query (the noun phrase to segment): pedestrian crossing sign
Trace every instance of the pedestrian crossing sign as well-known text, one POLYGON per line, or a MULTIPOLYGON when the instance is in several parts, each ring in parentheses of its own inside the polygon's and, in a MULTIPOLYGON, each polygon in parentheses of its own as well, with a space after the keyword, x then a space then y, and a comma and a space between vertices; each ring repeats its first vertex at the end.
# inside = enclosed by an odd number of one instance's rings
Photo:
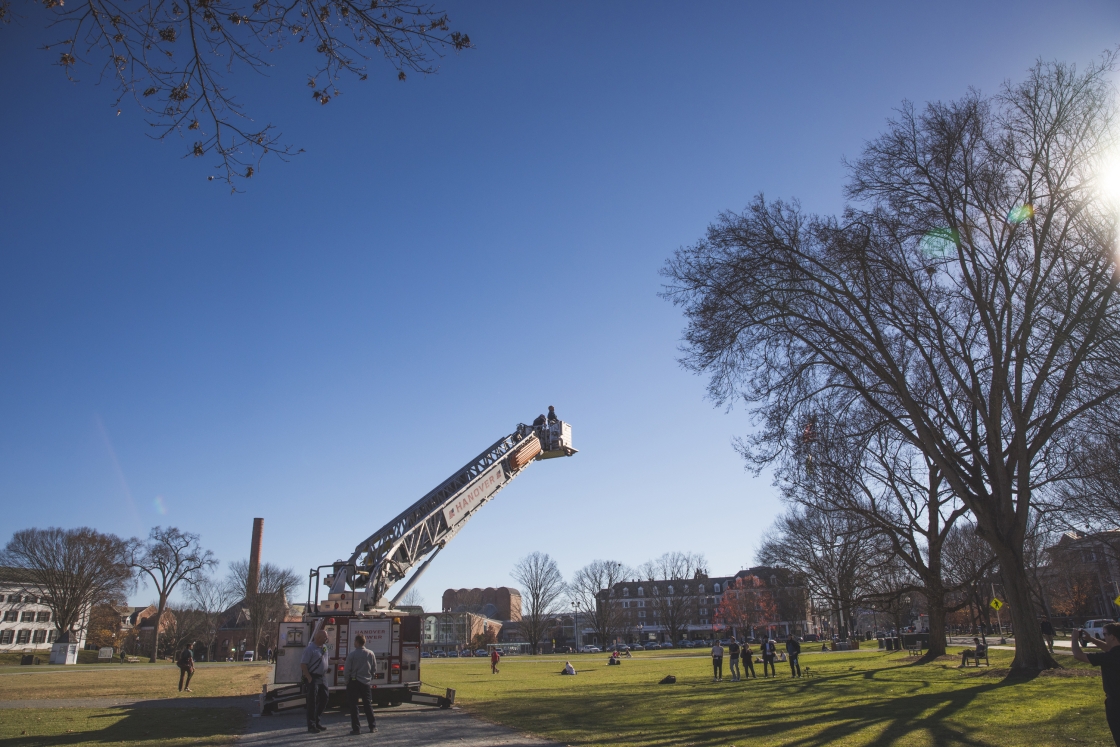
POLYGON ((993 598, 991 601, 989 606, 994 610, 998 612, 1002 608, 1003 604, 998 598, 993 598))

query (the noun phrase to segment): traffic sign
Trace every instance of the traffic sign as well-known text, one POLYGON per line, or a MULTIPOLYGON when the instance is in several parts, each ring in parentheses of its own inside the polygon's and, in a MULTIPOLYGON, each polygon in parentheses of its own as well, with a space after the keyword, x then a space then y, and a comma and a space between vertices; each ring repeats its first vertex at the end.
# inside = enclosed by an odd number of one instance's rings
POLYGON ((998 612, 1002 608, 1003 604, 998 598, 993 598, 991 601, 989 606, 994 610, 998 612))
POLYGON ((1112 601, 1118 606, 1120 606, 1120 596, 1118 596, 1112 601))

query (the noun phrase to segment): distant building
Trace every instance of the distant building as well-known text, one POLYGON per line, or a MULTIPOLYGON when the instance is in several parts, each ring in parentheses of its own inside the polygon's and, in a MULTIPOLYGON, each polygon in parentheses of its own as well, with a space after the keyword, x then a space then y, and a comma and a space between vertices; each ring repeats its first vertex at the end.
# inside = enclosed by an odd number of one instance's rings
POLYGON ((519 590, 509 587, 461 589, 449 589, 444 592, 442 600, 442 610, 452 612, 469 612, 495 620, 516 622, 521 620, 521 596, 519 590))
MULTIPOLYGON (((13 568, 0 568, 0 651, 18 651, 40 649, 49 649, 59 634, 44 592, 32 582, 26 571, 13 568)), ((81 648, 85 641, 89 619, 88 608, 82 616, 71 640, 81 648)))
POLYGON ((498 641, 504 622, 469 612, 444 612, 426 614, 423 618, 422 627, 422 650, 431 652, 438 651, 454 651, 471 650, 498 641))

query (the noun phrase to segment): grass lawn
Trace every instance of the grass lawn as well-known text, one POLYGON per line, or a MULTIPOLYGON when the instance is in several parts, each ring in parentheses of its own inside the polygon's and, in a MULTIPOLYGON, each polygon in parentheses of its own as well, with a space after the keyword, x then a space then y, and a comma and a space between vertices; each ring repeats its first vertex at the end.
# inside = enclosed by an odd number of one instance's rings
POLYGON ((147 745, 231 745, 245 726, 246 714, 236 709, 119 709, 37 709, 0 711, 0 747, 45 747, 111 743, 128 747, 147 745))
MULTIPOLYGON (((0 674, 0 700, 19 700, 106 697, 164 698, 177 696, 179 669, 172 667, 143 667, 136 665, 100 665, 81 669, 57 667, 24 667, 28 672, 12 670, 0 674)), ((208 697, 258 694, 271 674, 271 666, 266 664, 234 663, 198 664, 191 685, 194 697, 208 697)), ((14 711, 0 711, 4 720, 14 711)))
POLYGON ((920 666, 903 654, 866 650, 860 652, 804 653, 801 662, 817 676, 791 680, 787 664, 778 663, 778 679, 731 683, 725 666, 725 681, 713 684, 710 660, 689 651, 639 653, 619 667, 606 667, 606 654, 570 657, 579 672, 575 678, 558 675, 566 657, 505 657, 499 675, 491 675, 486 660, 424 660, 423 679, 429 686, 456 688, 457 702, 475 715, 567 744, 649 747, 756 745, 996 745, 1113 744, 1104 719, 1100 674, 1064 655, 1060 661, 1069 668, 1027 680, 1010 681, 1005 678, 1013 651, 991 651, 992 668, 958 670, 959 656, 920 666), (657 684, 666 673, 678 677, 675 685, 657 684))

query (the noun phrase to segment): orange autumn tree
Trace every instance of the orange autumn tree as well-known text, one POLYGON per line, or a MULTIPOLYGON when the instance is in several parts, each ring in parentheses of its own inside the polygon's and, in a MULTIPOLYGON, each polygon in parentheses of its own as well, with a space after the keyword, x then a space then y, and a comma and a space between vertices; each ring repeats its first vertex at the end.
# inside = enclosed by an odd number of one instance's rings
POLYGON ((742 635, 758 627, 764 626, 776 620, 777 608, 772 592, 758 576, 748 575, 728 585, 715 612, 716 623, 735 629, 742 635))

